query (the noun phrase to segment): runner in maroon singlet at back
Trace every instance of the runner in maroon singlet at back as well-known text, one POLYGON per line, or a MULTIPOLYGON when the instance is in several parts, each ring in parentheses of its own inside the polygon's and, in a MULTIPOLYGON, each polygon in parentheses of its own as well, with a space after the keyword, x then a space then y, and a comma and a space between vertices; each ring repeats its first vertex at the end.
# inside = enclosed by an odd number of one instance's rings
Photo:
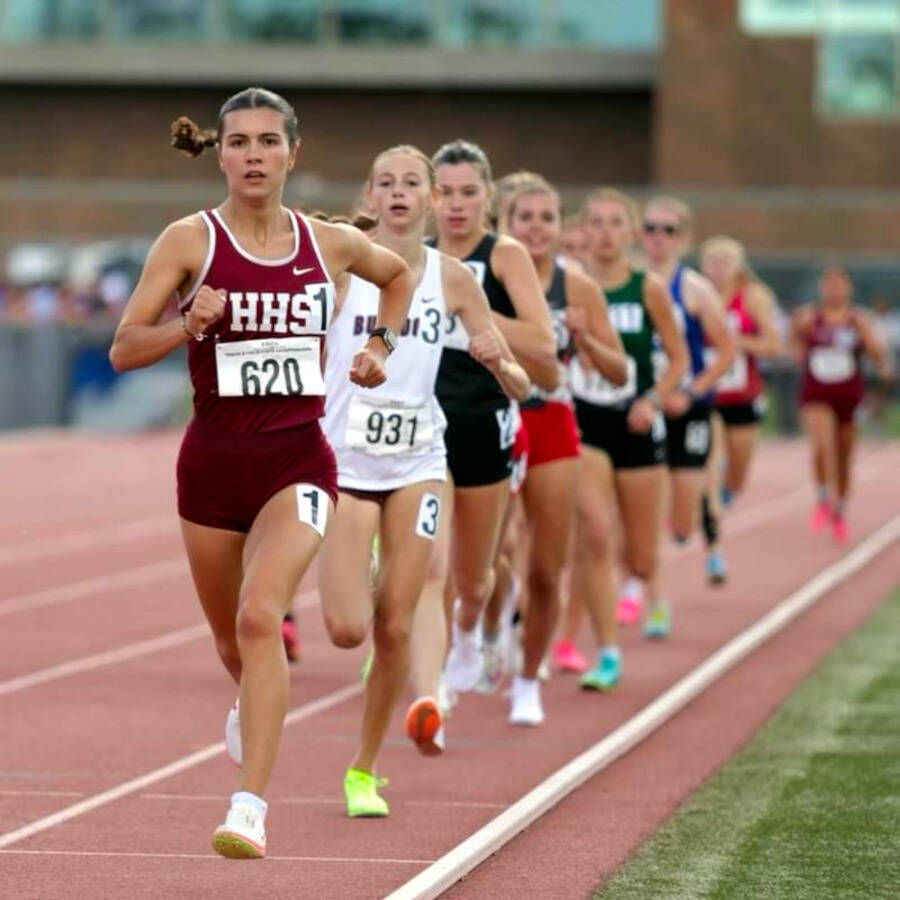
POLYGON ((801 307, 791 317, 791 342, 794 353, 803 368, 800 396, 801 414, 811 447, 813 475, 817 500, 810 522, 811 531, 818 532, 830 523, 835 539, 842 543, 848 536, 845 514, 845 504, 849 488, 851 456, 856 434, 854 414, 863 397, 864 388, 860 364, 863 353, 872 358, 882 379, 886 381, 890 378, 889 359, 865 312, 852 303, 852 284, 846 270, 837 264, 823 268, 819 281, 819 299, 816 303, 801 307))
POLYGON ((177 467, 178 507, 193 579, 222 661, 241 691, 226 721, 226 742, 230 755, 242 768, 239 790, 232 797, 226 820, 213 834, 213 849, 233 859, 265 856, 265 801, 261 800, 273 765, 287 705, 288 677, 280 624, 293 595, 319 547, 337 495, 335 457, 317 421, 324 411, 323 344, 334 301, 334 280, 347 270, 381 287, 378 327, 355 355, 348 377, 367 388, 384 382, 384 361, 406 316, 412 286, 409 270, 398 256, 374 245, 356 229, 310 220, 282 204, 284 185, 300 147, 296 114, 282 97, 260 88, 250 88, 230 98, 221 109, 216 133, 201 132, 184 117, 173 123, 173 145, 194 156, 213 145, 228 183, 228 197, 218 208, 191 215, 168 226, 151 249, 140 280, 122 316, 109 357, 118 371, 150 365, 187 341, 195 414, 184 436, 177 467), (159 320, 173 293, 178 299, 182 318, 159 325, 159 320))

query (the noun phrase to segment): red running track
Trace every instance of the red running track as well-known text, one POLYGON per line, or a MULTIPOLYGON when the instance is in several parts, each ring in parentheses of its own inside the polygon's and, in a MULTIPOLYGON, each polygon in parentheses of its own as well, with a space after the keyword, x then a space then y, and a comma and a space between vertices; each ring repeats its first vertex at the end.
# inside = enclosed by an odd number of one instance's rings
MULTIPOLYGON (((335 651, 326 641, 309 578, 298 601, 305 658, 293 671, 295 721, 287 727, 269 796, 269 858, 263 863, 229 863, 208 851, 209 834, 222 816, 236 773, 217 745, 233 691, 214 655, 182 559, 174 507, 173 473, 177 434, 121 438, 44 434, 0 442, 1 487, 8 512, 0 526, 0 698, 4 723, 0 745, 0 880, 2 895, 19 898, 170 897, 382 897, 418 873, 563 764, 622 723, 743 628, 845 551, 804 531, 809 505, 804 447, 790 442, 763 445, 749 489, 725 524, 732 583, 717 592, 703 586, 697 549, 670 553, 666 579, 676 610, 676 635, 666 644, 647 644, 632 630, 624 636, 626 679, 613 695, 582 695, 569 678, 557 677, 544 690, 549 723, 536 731, 509 727, 504 697, 465 696, 448 725, 449 751, 439 759, 420 758, 403 737, 399 716, 380 762, 393 812, 387 820, 350 821, 344 817, 340 781, 355 744, 361 709, 356 681, 364 651, 335 651), (46 826, 26 838, 17 832, 35 821, 46 826), (45 817, 69 810, 55 825, 45 817)), ((896 546, 755 656, 770 659, 761 675, 751 658, 629 755, 596 777, 450 893, 457 896, 582 896, 618 863, 719 760, 738 746, 793 683, 881 597, 898 570, 896 546)), ((851 519, 854 542, 892 517, 900 505, 900 485, 893 475, 891 446, 863 446, 851 519)))

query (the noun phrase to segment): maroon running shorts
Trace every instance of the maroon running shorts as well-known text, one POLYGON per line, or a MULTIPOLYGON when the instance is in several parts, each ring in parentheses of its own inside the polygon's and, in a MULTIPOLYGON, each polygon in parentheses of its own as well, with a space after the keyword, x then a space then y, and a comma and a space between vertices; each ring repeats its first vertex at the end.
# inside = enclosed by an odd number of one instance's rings
POLYGON ((337 467, 334 453, 317 419, 292 428, 243 435, 220 431, 194 418, 185 431, 177 463, 177 490, 179 515, 186 520, 200 525, 246 533, 267 501, 278 492, 294 484, 308 483, 324 490, 337 503, 337 467))

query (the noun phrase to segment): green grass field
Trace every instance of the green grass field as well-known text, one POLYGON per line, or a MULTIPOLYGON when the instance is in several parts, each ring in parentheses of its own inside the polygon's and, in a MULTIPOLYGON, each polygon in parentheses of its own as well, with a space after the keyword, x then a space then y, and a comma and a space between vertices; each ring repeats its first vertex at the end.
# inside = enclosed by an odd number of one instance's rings
POLYGON ((900 898, 900 589, 896 589, 871 619, 832 653, 796 691, 746 747, 693 795, 593 898, 597 900, 690 900, 694 898, 808 900, 900 898))

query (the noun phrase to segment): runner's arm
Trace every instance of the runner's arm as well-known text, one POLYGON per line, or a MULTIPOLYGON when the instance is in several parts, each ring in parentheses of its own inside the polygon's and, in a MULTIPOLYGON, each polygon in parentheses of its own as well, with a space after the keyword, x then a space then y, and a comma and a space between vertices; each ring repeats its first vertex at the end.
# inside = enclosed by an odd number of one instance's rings
POLYGON ((530 390, 531 382, 523 367, 516 361, 491 312, 486 296, 472 273, 464 264, 449 256, 441 255, 441 275, 448 312, 458 315, 469 337, 473 356, 490 370, 508 397, 515 400, 525 400, 530 390))
MULTIPOLYGON (((191 276, 200 269, 206 250, 206 229, 198 215, 171 223, 155 241, 149 252, 138 282, 126 305, 112 341, 108 357, 114 369, 119 372, 151 365, 190 339, 187 317, 179 317, 159 325, 159 320, 176 290, 190 283, 191 276)), ((194 335, 203 327, 189 328, 194 335)))
POLYGON ((666 371, 654 387, 658 400, 663 400, 676 389, 688 367, 688 353, 686 343, 679 329, 673 310, 673 304, 665 284, 656 274, 647 272, 644 279, 644 303, 654 327, 658 334, 664 351, 669 361, 666 371))
POLYGON ((608 316, 605 296, 599 286, 579 269, 570 268, 568 262, 565 269, 566 291, 572 313, 568 318, 569 327, 579 353, 586 355, 592 366, 606 379, 616 385, 624 385, 628 377, 627 360, 619 334, 612 325, 608 316), (579 312, 584 312, 584 328, 572 327, 580 322, 579 312))
POLYGON ((782 342, 775 320, 775 301, 772 291, 760 282, 753 282, 747 287, 746 300, 748 310, 756 322, 760 333, 756 335, 738 335, 738 347, 761 358, 777 358, 782 351, 782 342))
POLYGON ((726 318, 714 287, 704 276, 688 269, 685 273, 685 286, 696 311, 705 338, 715 352, 715 359, 695 376, 690 384, 690 391, 695 396, 701 396, 710 391, 721 376, 726 372, 733 362, 736 354, 736 342, 728 327, 726 318))
POLYGON ((494 313, 494 319, 513 353, 531 378, 543 389, 551 391, 558 387, 559 376, 554 335, 547 305, 533 262, 523 246, 511 238, 503 236, 498 240, 492 252, 490 262, 493 273, 503 284, 515 309, 516 317, 512 318, 494 313))
POLYGON ((874 361, 879 377, 886 383, 890 382, 894 374, 891 357, 885 343, 877 333, 868 315, 863 313, 858 313, 858 321, 864 352, 874 361))

